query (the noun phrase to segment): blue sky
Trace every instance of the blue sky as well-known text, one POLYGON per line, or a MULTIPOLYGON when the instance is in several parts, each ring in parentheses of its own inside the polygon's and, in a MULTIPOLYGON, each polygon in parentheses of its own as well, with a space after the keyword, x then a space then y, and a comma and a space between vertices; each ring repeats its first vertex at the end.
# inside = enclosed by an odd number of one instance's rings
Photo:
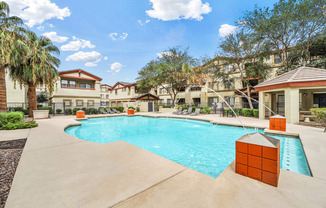
POLYGON ((60 71, 80 68, 103 78, 102 82, 111 85, 118 81, 135 81, 138 71, 152 59, 156 58, 158 53, 162 52, 170 47, 177 46, 189 47, 190 54, 196 57, 207 55, 213 57, 218 50, 218 42, 226 35, 234 30, 233 24, 241 17, 243 11, 253 9, 256 4, 260 6, 271 6, 276 0, 229 0, 225 1, 189 0, 97 0, 90 1, 78 0, 7 0, 10 6, 12 14, 22 17, 28 26, 39 35, 47 35, 61 50, 60 59, 62 63, 59 69, 60 71))

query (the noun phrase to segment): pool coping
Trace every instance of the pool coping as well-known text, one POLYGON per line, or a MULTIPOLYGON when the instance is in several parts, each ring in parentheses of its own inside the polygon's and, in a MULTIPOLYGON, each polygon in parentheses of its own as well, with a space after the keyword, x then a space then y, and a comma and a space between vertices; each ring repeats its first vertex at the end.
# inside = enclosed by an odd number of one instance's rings
MULTIPOLYGON (((76 118, 75 120, 78 121, 92 119, 100 118, 115 117, 127 116, 128 117, 134 117, 138 116, 156 118, 171 118, 175 119, 194 120, 208 122, 213 125, 220 125, 224 126, 241 127, 239 128, 246 127, 244 128, 263 130, 265 135, 266 134, 271 134, 277 136, 286 136, 292 138, 299 139, 299 140, 301 144, 302 148, 308 167, 310 173, 310 177, 314 177, 309 162, 302 140, 299 133, 285 132, 283 131, 271 130, 265 127, 266 126, 252 125, 245 124, 243 125, 239 124, 235 124, 224 122, 219 122, 208 119, 188 117, 169 116, 165 116, 143 115, 134 115, 120 114, 102 115, 103 114, 96 116, 87 116, 84 118, 80 119, 76 118)), ((74 126, 81 126, 81 123, 78 123, 74 124, 68 125, 64 128, 64 132, 67 128, 74 126)), ((214 179, 216 179, 220 176, 216 176, 218 177, 214 179)))

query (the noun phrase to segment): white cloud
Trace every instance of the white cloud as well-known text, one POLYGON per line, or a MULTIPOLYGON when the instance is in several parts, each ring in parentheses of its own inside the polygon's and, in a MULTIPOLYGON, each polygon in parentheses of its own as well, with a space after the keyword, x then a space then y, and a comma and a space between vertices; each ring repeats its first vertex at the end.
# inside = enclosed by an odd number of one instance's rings
POLYGON ((56 27, 52 24, 48 24, 50 23, 46 24, 51 28, 52 28, 56 27))
POLYGON ((142 26, 143 26, 148 23, 151 21, 149 20, 145 20, 143 21, 141 20, 136 21, 142 26))
POLYGON ((239 28, 240 27, 230 25, 228 24, 224 24, 220 26, 219 31, 219 35, 222 37, 226 37, 235 33, 239 28))
POLYGON ((110 70, 108 70, 108 72, 112 72, 113 75, 115 75, 115 74, 120 72, 122 68, 123 67, 124 67, 121 63, 117 62, 116 62, 112 64, 111 65, 110 70))
POLYGON ((62 43, 68 40, 70 38, 62 36, 58 36, 56 32, 46 32, 48 33, 43 33, 42 36, 45 36, 52 40, 54 42, 62 43))
POLYGON ((104 60, 108 60, 108 57, 106 56, 105 55, 104 60))
POLYGON ((159 52, 161 53, 157 53, 157 56, 161 58, 164 56, 172 56, 172 52, 159 52))
POLYGON ((95 48, 96 46, 94 45, 89 41, 77 38, 74 35, 73 37, 73 41, 70 41, 68 44, 64 45, 63 45, 59 48, 63 51, 77 51, 81 49, 88 48, 95 48))
POLYGON ((115 33, 110 33, 109 36, 112 40, 124 40, 128 37, 128 33, 122 33, 120 36, 119 34, 114 32, 115 33))
POLYGON ((22 18, 22 19, 26 21, 27 26, 32 27, 35 25, 40 24, 47 20, 55 18, 58 19, 62 20, 66 17, 70 16, 72 14, 71 13, 68 7, 63 8, 59 8, 55 3, 53 3, 49 0, 6 0, 6 2, 10 7, 11 15, 18 16, 22 18))
POLYGON ((203 14, 207 14, 211 12, 212 10, 208 2, 204 3, 200 0, 149 0, 152 4, 152 10, 148 10, 146 11, 147 15, 153 18, 156 18, 164 21, 184 19, 195 19, 199 21, 203 19, 203 14))
POLYGON ((66 58, 66 61, 77 61, 86 62, 84 66, 91 67, 97 66, 97 64, 100 60, 101 62, 102 55, 98 52, 94 51, 90 52, 84 52, 80 51, 71 55, 66 58))
POLYGON ((41 31, 44 31, 44 26, 38 26, 37 29, 41 31))

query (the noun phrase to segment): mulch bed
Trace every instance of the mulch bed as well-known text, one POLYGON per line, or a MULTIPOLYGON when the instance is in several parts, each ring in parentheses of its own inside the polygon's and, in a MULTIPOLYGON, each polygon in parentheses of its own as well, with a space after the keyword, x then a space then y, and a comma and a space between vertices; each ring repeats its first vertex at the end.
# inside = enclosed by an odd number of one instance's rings
POLYGON ((0 142, 0 208, 3 208, 7 199, 11 186, 17 166, 19 162, 22 152, 26 142, 26 139, 19 139, 21 140, 5 141, 0 142))

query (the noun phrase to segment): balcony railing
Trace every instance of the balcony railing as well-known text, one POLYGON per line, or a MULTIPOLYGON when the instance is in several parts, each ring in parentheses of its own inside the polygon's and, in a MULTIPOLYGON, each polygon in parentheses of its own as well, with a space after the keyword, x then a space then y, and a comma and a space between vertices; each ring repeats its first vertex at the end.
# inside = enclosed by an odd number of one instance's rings
POLYGON ((95 88, 87 88, 75 87, 65 86, 61 86, 61 88, 68 89, 75 89, 88 90, 95 90, 95 88))

